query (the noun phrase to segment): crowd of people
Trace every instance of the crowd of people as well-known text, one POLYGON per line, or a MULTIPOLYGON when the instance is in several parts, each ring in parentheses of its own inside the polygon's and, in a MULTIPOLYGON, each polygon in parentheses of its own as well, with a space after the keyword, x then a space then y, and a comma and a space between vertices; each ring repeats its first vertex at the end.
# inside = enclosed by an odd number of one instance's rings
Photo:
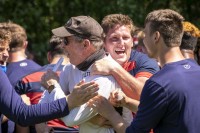
POLYGON ((104 17, 100 23, 90 16, 72 16, 63 26, 52 29, 52 36, 48 44, 49 48, 47 54, 48 64, 42 67, 33 61, 26 58, 26 49, 28 45, 26 32, 24 28, 17 24, 9 22, 0 23, 0 63, 1 68, 0 73, 0 111, 1 117, 0 128, 2 133, 44 133, 48 132, 83 133, 142 133, 140 132, 149 133, 197 133, 200 129, 200 117, 198 113, 200 110, 200 92, 198 79, 200 78, 199 55, 199 47, 198 40, 200 37, 200 30, 193 24, 184 20, 184 17, 174 10, 168 9, 161 9, 150 12, 146 17, 144 23, 144 28, 135 26, 132 20, 128 15, 120 14, 110 14, 104 17))

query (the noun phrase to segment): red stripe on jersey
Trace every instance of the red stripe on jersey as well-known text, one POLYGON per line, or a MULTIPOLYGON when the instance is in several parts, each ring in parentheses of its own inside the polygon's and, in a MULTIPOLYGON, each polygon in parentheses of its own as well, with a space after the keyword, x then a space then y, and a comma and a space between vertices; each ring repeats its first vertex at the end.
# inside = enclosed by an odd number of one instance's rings
MULTIPOLYGON (((30 74, 24 77, 22 80, 25 84, 27 83, 36 82, 40 82, 41 80, 41 78, 45 72, 36 72, 31 74, 30 74)), ((55 73, 57 73, 59 76, 60 72, 61 71, 59 71, 55 73)))
POLYGON ((147 72, 140 72, 135 75, 136 78, 141 77, 145 77, 149 78, 154 74, 147 72))
POLYGON ((42 81, 41 80, 41 78, 44 73, 45 72, 36 72, 32 74, 30 74, 28 75, 23 78, 22 81, 25 83, 38 82, 42 81))
POLYGON ((131 62, 126 62, 123 66, 123 68, 127 71, 129 71, 135 68, 136 66, 136 65, 135 61, 131 62))
MULTIPOLYGON (((65 125, 63 121, 62 123, 62 121, 58 119, 53 119, 55 120, 48 121, 47 125, 48 123, 48 126, 53 127, 65 128, 65 130, 68 126, 65 125)), ((79 127, 77 126, 73 126, 74 129, 75 127, 75 129, 79 127)))
POLYGON ((38 103, 40 99, 42 94, 44 93, 42 92, 28 92, 30 93, 26 93, 26 94, 30 99, 31 104, 37 104, 38 103))

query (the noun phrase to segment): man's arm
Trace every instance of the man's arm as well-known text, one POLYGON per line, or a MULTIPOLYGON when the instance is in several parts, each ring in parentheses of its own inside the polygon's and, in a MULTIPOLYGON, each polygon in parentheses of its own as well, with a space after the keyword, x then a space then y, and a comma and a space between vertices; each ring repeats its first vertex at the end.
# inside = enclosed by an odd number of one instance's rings
POLYGON ((0 70, 0 98, 0 112, 6 116, 13 121, 25 126, 43 122, 53 119, 62 117, 66 115, 68 115, 69 111, 68 106, 69 104, 69 108, 74 108, 72 107, 77 106, 86 102, 91 98, 98 94, 95 92, 98 90, 96 87, 92 87, 88 89, 83 89, 83 90, 79 88, 73 91, 73 94, 72 94, 66 98, 63 98, 50 103, 44 104, 31 105, 29 106, 24 103, 21 98, 15 91, 9 81, 6 75, 0 70))
POLYGON ((126 123, 122 117, 114 108, 110 103, 108 100, 103 97, 99 95, 93 98, 89 101, 89 106, 93 108, 101 115, 107 119, 108 120, 109 120, 112 126, 115 130, 118 133, 125 133, 126 128, 128 127, 128 123, 126 123))
MULTIPOLYGON (((76 107, 70 111, 70 114, 60 119, 67 125, 70 126, 78 125, 86 121, 92 117, 97 113, 92 111, 94 110, 92 110, 88 107, 86 106, 88 105, 84 104, 79 107, 76 107)), ((52 90, 47 90, 49 91, 45 90, 45 92, 43 94, 42 99, 41 97, 40 103, 48 103, 61 98, 65 97, 65 95, 58 83, 56 83, 55 88, 52 90)), ((85 84, 82 80, 81 82, 77 84, 74 88, 75 89, 79 86, 81 86, 85 84)))
MULTIPOLYGON (((69 115, 62 118, 61 118, 64 123, 66 123, 66 125, 71 126, 78 125, 84 122, 89 120, 91 118, 97 114, 97 112, 93 110, 93 109, 89 107, 85 104, 84 104, 79 107, 77 107, 72 110, 71 110, 69 115)), ((87 78, 86 81, 93 81, 99 85, 99 89, 98 93, 103 96, 107 98, 109 97, 111 91, 115 89, 115 84, 114 79, 110 76, 106 76, 100 77, 95 75, 87 78), (111 78, 113 79, 110 79, 111 78)), ((57 95, 59 91, 61 91, 61 87, 60 89, 54 90, 58 92, 52 93, 55 96, 50 96, 52 97, 54 97, 50 99, 54 100, 52 99, 57 100, 55 98, 59 98, 56 95, 57 95)), ((85 82, 84 84, 82 80, 82 83, 79 83, 79 85, 84 86, 85 82)), ((75 88, 77 87, 76 85, 75 88)))
MULTIPOLYGON (((16 133, 21 133, 21 132, 25 133, 29 133, 30 131, 29 127, 24 127, 17 124, 16 123, 15 131, 16 129, 16 133)), ((31 105, 30 100, 29 96, 28 98, 26 94, 22 94, 21 97, 25 104, 26 102, 27 105, 31 105)))
POLYGON ((123 91, 119 90, 117 90, 113 91, 110 95, 109 100, 112 105, 116 107, 125 107, 135 113, 136 113, 138 109, 139 101, 131 98, 125 95, 123 91))
POLYGON ((140 98, 141 92, 144 85, 144 84, 148 78, 146 77, 140 77, 136 78, 131 75, 121 66, 113 59, 107 58, 103 58, 103 59, 96 61, 92 66, 92 75, 99 74, 108 75, 112 75, 116 80, 121 87, 123 91, 124 91, 126 95, 134 99, 139 100, 140 98))
POLYGON ((122 117, 117 114, 112 106, 106 99, 100 96, 93 98, 89 101, 89 105, 99 112, 98 113, 110 121, 113 127, 117 133, 124 133, 126 130, 126 133, 133 133, 150 132, 151 129, 155 128, 160 120, 164 116, 167 109, 168 104, 167 100, 168 98, 166 93, 164 89, 159 85, 151 81, 147 81, 149 82, 145 84, 141 97, 141 99, 137 114, 130 126, 124 121, 123 121, 122 117))
POLYGON ((146 77, 140 77, 136 78, 131 75, 124 69, 120 66, 119 66, 115 68, 110 72, 117 81, 118 83, 121 87, 125 94, 131 98, 138 100, 140 100, 140 96, 145 83, 148 78, 146 77))

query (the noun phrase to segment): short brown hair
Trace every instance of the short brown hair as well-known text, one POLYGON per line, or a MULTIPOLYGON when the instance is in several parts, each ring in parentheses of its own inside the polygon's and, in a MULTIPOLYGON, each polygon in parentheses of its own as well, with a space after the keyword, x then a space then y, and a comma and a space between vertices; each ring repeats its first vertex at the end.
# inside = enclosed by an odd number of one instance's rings
POLYGON ((0 29, 0 47, 5 47, 7 44, 8 46, 11 40, 10 32, 4 29, 0 29))
POLYGON ((11 22, 5 22, 7 23, 2 23, 1 26, 1 28, 3 28, 9 31, 11 34, 10 50, 10 52, 14 52, 21 48, 23 45, 25 40, 26 42, 27 38, 27 35, 25 29, 21 26, 15 23, 11 22))
POLYGON ((107 34, 108 31, 118 24, 121 26, 124 25, 128 27, 129 28, 130 28, 131 33, 130 33, 132 37, 135 30, 135 27, 132 20, 128 15, 118 14, 111 14, 106 16, 105 16, 102 21, 101 24, 101 25, 103 29, 105 34, 107 34))
POLYGON ((168 47, 180 46, 182 38, 183 32, 183 28, 182 21, 184 20, 183 16, 182 16, 178 13, 177 12, 170 9, 159 9, 161 10, 156 10, 149 13, 147 16, 145 20, 145 25, 150 22, 150 34, 152 34, 157 31, 161 34, 165 43, 168 47))

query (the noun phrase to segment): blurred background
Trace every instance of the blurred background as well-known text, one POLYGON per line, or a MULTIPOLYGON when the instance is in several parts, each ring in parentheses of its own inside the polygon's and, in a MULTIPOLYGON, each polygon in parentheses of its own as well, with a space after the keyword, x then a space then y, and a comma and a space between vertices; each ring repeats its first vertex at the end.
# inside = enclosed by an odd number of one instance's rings
POLYGON ((28 50, 30 51, 30 55, 35 61, 41 65, 47 64, 46 58, 46 54, 47 46, 49 40, 51 36, 51 29, 64 25, 67 20, 72 16, 84 15, 88 15, 96 19, 100 23, 103 17, 108 14, 116 13, 120 13, 128 15, 132 18, 135 25, 139 27, 143 27, 143 23, 146 16, 150 11, 157 9, 169 8, 179 12, 180 14, 184 16, 186 20, 194 24, 200 28, 200 0, 0 0, 0 22, 11 21, 20 25, 25 28, 28 36, 28 43, 29 41, 28 50))

